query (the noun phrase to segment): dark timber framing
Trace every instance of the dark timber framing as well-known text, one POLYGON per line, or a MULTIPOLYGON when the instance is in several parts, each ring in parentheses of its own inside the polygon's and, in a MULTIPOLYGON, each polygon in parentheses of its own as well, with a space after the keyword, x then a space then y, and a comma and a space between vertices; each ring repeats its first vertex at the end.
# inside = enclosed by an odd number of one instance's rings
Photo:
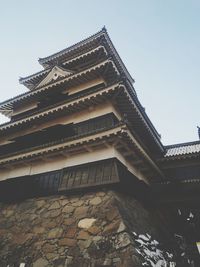
MULTIPOLYGON (((116 154, 126 168, 137 174, 139 179, 144 178, 153 186, 170 184, 174 182, 195 184, 199 178, 200 141, 174 145, 164 146, 160 140, 160 136, 145 112, 137 97, 133 84, 134 80, 129 73, 114 46, 105 28, 90 37, 47 57, 39 59, 39 63, 45 68, 41 71, 20 79, 20 83, 28 87, 29 91, 0 103, 0 111, 11 119, 9 122, 0 125, 0 169, 5 173, 21 166, 29 166, 36 161, 42 160, 46 161, 50 158, 54 158, 62 156, 68 158, 76 154, 89 152, 95 154, 100 148, 113 150, 112 155, 116 154), (104 104, 108 106, 108 111, 97 112, 95 108, 100 106, 103 108, 104 104), (74 123, 73 116, 84 116, 74 123), (98 113, 90 119, 90 112, 98 113), (69 123, 64 121, 70 117, 69 123)), ((58 168, 59 171, 64 168, 58 168)))

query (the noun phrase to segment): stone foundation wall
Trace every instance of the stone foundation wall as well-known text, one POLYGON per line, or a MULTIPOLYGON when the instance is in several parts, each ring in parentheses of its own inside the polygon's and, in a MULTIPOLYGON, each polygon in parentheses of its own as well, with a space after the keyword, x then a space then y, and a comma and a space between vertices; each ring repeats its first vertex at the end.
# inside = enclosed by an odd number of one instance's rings
POLYGON ((150 212, 132 197, 131 197, 111 191, 104 191, 87 193, 80 195, 42 197, 35 199, 26 200, 20 203, 7 204, 3 203, 0 204, 0 267, 10 267, 19 266, 24 263, 26 267, 43 267, 47 266, 64 267, 98 267, 102 266, 125 267, 142 267, 145 261, 149 264, 153 258, 148 261, 141 245, 147 242, 151 247, 151 242, 155 243, 155 248, 161 251, 159 260, 165 259, 169 260, 166 255, 172 253, 167 250, 163 251, 158 246, 168 239, 169 232, 163 223, 162 218, 155 213, 150 212))

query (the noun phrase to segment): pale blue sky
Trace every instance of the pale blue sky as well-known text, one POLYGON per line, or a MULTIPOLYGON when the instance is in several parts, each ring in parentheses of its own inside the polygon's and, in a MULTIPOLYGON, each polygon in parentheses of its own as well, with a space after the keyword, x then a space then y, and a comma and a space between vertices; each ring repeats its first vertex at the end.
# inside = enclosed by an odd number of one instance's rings
MULTIPOLYGON (((162 143, 168 144, 198 140, 196 125, 200 124, 200 52, 200 1, 186 0, 115 0, 54 1, 50 0, 16 1, 6 1, 0 0, 0 60, 0 79, 1 87, 0 102, 23 92, 27 89, 18 83, 19 76, 25 76, 40 70, 41 66, 37 62, 37 58, 47 56, 85 38, 98 31, 105 25, 112 40, 121 57, 135 81, 135 86, 139 99, 156 128, 162 136, 162 143)), ((6 121, 1 115, 0 123, 6 121)))

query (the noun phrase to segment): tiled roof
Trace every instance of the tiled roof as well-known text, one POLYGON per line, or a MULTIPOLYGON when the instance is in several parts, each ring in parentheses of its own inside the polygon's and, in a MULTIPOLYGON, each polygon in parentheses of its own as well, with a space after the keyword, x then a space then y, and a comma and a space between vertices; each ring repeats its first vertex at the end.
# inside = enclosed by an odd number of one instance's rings
POLYGON ((197 142, 191 142, 180 144, 170 146, 166 146, 166 152, 165 157, 171 157, 176 156, 187 155, 199 153, 200 155, 200 141, 195 141, 197 142))
POLYGON ((94 34, 87 38, 68 47, 64 49, 49 56, 43 58, 39 58, 38 62, 42 65, 46 63, 63 55, 70 52, 71 51, 78 48, 83 46, 83 45, 88 43, 102 35, 103 35, 108 32, 107 31, 104 27, 103 29, 94 34))
POLYGON ((3 110, 6 109, 12 109, 12 105, 16 102, 34 95, 50 88, 54 86, 55 85, 60 85, 64 82, 71 80, 74 78, 80 77, 82 75, 89 74, 93 71, 99 70, 101 67, 105 67, 108 64, 112 64, 113 67, 115 71, 119 76, 118 70, 114 62, 110 59, 107 59, 89 68, 87 68, 81 71, 71 75, 52 82, 44 86, 37 87, 35 90, 29 91, 26 92, 7 100, 0 103, 0 111, 3 115, 3 110))
POLYGON ((122 60, 119 55, 112 42, 109 36, 105 27, 103 27, 102 30, 91 36, 75 44, 60 51, 56 53, 51 55, 44 58, 39 58, 39 63, 45 67, 49 67, 49 63, 53 60, 56 60, 66 54, 77 49, 81 49, 84 45, 87 45, 94 40, 102 36, 105 38, 105 41, 110 49, 112 53, 113 57, 117 62, 119 66, 123 73, 127 76, 131 83, 132 83, 136 82, 134 80, 128 71, 122 60))
POLYGON ((79 59, 83 59, 83 58, 96 52, 96 51, 103 50, 107 56, 107 54, 108 54, 104 46, 100 45, 98 45, 98 46, 91 50, 91 49, 88 51, 77 56, 76 55, 73 57, 63 62, 62 62, 55 64, 55 63, 49 67, 45 69, 33 74, 26 77, 20 78, 19 81, 20 83, 25 85, 26 86, 30 89, 34 89, 35 85, 39 83, 45 75, 45 74, 49 73, 52 69, 52 68, 56 66, 64 70, 65 71, 69 70, 68 69, 61 67, 71 63, 72 62, 79 59))

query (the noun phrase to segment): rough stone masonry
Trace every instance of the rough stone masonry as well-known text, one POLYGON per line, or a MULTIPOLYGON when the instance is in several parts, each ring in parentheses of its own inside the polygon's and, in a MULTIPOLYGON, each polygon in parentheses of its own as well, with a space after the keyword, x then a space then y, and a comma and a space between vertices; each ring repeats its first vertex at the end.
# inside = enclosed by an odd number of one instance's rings
POLYGON ((40 267, 52 266, 59 267, 98 267, 102 266, 125 267, 158 266, 156 265, 149 265, 156 261, 165 262, 173 261, 173 253, 162 241, 171 240, 165 224, 168 223, 160 217, 156 211, 151 212, 140 203, 132 197, 111 191, 106 190, 96 192, 92 192, 76 195, 64 196, 51 196, 25 200, 17 203, 0 203, 0 267, 13 267, 17 266, 40 267), (151 251, 147 252, 147 245, 145 250, 146 256, 142 251, 142 243, 146 243, 148 238, 157 250, 158 248, 160 253, 155 260, 151 251))

